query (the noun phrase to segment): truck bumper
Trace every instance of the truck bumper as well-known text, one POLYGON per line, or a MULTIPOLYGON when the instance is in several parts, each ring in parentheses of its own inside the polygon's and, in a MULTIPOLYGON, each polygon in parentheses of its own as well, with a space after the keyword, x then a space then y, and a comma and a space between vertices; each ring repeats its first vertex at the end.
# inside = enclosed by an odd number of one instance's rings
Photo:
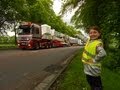
POLYGON ((18 47, 21 49, 33 49, 33 46, 29 44, 28 45, 24 45, 18 44, 18 47))

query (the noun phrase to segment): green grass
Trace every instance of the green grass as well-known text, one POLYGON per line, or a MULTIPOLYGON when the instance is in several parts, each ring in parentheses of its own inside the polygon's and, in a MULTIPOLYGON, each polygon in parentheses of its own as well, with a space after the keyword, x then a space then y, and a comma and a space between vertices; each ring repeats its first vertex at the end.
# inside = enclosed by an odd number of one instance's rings
MULTIPOLYGON (((85 75, 83 71, 83 66, 81 61, 80 61, 82 50, 80 50, 80 51, 72 61, 70 65, 67 68, 64 73, 60 76, 59 80, 59 84, 57 86, 57 90, 90 90, 90 88, 87 82, 86 81, 85 75), (88 89, 83 89, 83 88, 87 88, 88 89)), ((101 68, 103 68, 102 75, 102 77, 101 75, 102 79, 104 90, 120 90, 120 75, 119 75, 116 73, 115 73, 104 67, 101 68)))
POLYGON ((13 44, 0 44, 0 48, 1 50, 8 49, 12 49, 17 48, 17 45, 13 44))
POLYGON ((103 68, 102 77, 103 84, 104 88, 104 90, 120 90, 120 75, 106 68, 103 68))

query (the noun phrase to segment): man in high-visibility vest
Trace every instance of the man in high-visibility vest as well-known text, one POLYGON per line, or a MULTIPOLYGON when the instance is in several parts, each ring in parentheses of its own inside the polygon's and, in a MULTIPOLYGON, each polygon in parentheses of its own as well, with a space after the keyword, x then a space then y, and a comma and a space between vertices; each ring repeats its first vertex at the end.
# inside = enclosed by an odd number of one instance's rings
POLYGON ((100 61, 104 58, 102 57, 106 56, 106 53, 103 47, 103 44, 101 38, 101 33, 99 27, 95 26, 93 26, 89 28, 89 36, 90 38, 88 39, 84 37, 80 36, 79 37, 86 42, 86 45, 85 45, 82 57, 82 61, 84 65, 84 72, 86 75, 87 80, 91 88, 91 90, 103 90, 102 85, 100 74, 101 74, 101 63, 100 61))

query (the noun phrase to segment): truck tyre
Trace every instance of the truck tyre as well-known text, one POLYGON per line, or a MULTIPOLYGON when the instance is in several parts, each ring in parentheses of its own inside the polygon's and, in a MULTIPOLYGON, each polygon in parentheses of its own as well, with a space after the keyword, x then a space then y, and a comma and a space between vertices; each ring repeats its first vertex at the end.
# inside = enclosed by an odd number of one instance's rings
POLYGON ((34 50, 38 50, 40 47, 38 43, 36 43, 34 48, 36 49, 34 50))
POLYGON ((46 46, 46 49, 50 48, 49 47, 48 43, 46 46))

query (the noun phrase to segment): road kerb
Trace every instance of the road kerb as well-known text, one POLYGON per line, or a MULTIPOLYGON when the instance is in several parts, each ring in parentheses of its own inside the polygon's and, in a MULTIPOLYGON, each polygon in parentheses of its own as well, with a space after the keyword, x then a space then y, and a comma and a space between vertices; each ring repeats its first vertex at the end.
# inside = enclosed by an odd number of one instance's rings
POLYGON ((74 57, 78 52, 77 50, 76 52, 69 57, 62 63, 61 62, 61 66, 63 66, 63 68, 62 69, 57 72, 59 73, 56 73, 52 74, 47 77, 38 85, 33 89, 36 90, 49 90, 50 86, 56 81, 59 76, 65 69, 74 57))

